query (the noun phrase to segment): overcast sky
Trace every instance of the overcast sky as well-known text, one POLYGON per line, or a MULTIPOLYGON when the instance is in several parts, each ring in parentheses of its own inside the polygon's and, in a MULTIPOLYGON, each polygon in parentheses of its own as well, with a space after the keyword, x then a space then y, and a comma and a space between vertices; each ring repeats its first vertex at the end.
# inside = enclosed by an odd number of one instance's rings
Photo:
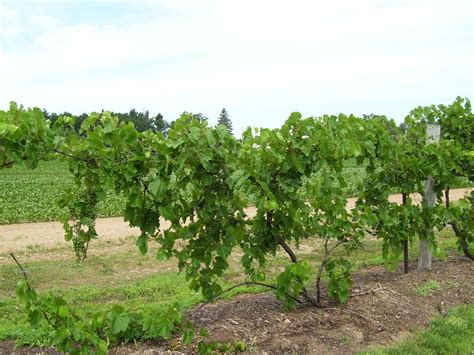
POLYGON ((0 109, 6 109, 12 100, 27 106, 36 106, 57 112, 68 111, 76 114, 103 110, 123 111, 148 109, 152 114, 161 112, 167 120, 174 120, 183 111, 206 114, 214 124, 221 109, 226 107, 238 135, 242 126, 278 127, 295 110, 306 116, 339 113, 383 113, 400 121, 414 106, 452 102, 458 95, 474 98, 474 8, 471 0, 425 1, 407 0, 371 1, 227 0, 91 1, 0 1, 0 109))

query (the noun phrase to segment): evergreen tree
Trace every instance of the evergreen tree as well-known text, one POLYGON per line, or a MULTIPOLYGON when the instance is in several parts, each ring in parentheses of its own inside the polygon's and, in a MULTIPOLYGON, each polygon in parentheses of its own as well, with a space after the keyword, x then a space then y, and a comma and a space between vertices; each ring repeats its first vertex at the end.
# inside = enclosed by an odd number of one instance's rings
POLYGON ((170 126, 170 124, 165 120, 164 119, 162 114, 160 113, 158 113, 154 119, 153 126, 154 124, 154 130, 155 132, 158 131, 162 132, 166 137, 167 133, 167 132, 170 126))
POLYGON ((399 128, 402 134, 406 134, 408 130, 408 126, 405 122, 401 122, 403 123, 400 123, 398 128, 399 128))
POLYGON ((229 133, 233 134, 232 131, 232 123, 225 108, 223 108, 219 116, 217 124, 226 126, 229 132, 229 133))
POLYGON ((85 113, 80 114, 82 115, 76 116, 74 126, 75 131, 78 132, 80 131, 80 126, 81 128, 82 123, 89 115, 85 113))

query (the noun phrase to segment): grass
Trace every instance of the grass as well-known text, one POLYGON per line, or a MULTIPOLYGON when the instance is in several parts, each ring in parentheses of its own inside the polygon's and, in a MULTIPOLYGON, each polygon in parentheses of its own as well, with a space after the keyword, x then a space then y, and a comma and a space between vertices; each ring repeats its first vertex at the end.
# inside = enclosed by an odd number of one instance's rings
MULTIPOLYGON (((58 161, 40 162, 38 169, 31 170, 22 166, 18 166, 8 169, 0 169, 0 190, 2 194, 0 201, 0 224, 6 224, 57 220, 64 211, 57 206, 56 202, 60 197, 64 190, 73 184, 73 176, 69 172, 65 163, 58 161)), ((115 194, 111 193, 106 200, 101 202, 98 207, 99 215, 103 217, 114 216, 120 215, 124 204, 123 198, 115 194)))
MULTIPOLYGON (((26 268, 33 286, 41 292, 49 291, 62 295, 79 310, 84 311, 109 309, 113 304, 121 304, 133 310, 156 310, 178 301, 186 310, 202 301, 201 295, 189 290, 186 280, 176 270, 176 261, 156 261, 153 255, 153 246, 149 255, 141 256, 134 244, 134 238, 123 238, 112 242, 95 241, 91 246, 89 259, 80 264, 76 263, 69 247, 46 248, 35 245, 28 246, 22 255, 18 255, 26 268)), ((30 170, 20 167, 0 170, 0 190, 2 194, 0 201, 0 224, 55 220, 62 212, 55 203, 64 189, 72 183, 72 176, 63 162, 42 162, 37 170, 30 170)), ((22 276, 13 264, 0 265, 0 340, 16 339, 19 344, 46 345, 49 336, 48 331, 42 328, 32 331, 15 296, 15 286, 22 276)), ((348 256, 356 269, 383 264, 380 241, 365 241, 363 247, 348 256)), ((104 216, 119 215, 123 204, 121 196, 111 195, 99 207, 99 215, 104 216)), ((307 260, 315 267, 321 260, 321 246, 319 241, 307 245, 296 254, 301 258, 307 260)), ((244 280, 237 254, 231 259, 231 267, 223 279, 224 288, 244 280)), ((279 253, 268 261, 268 284, 288 263, 287 256, 279 253)), ((445 230, 440 232, 438 240, 441 253, 438 257, 444 257, 449 251, 456 250, 456 241, 451 232, 445 230)), ((357 182, 364 177, 361 168, 349 165, 346 169, 348 179, 351 183, 349 191, 356 190, 357 182)), ((260 292, 268 290, 260 287, 237 288, 223 297, 231 297, 239 293, 260 292)), ((410 257, 414 258, 417 253, 417 243, 410 246, 410 257)), ((335 257, 346 255, 345 249, 340 248, 334 253, 335 257)), ((434 292, 434 285, 424 285, 426 292, 434 292)))
MULTIPOLYGON (((98 276, 94 278, 88 269, 90 265, 81 266, 75 265, 68 268, 71 280, 75 280, 76 284, 71 286, 53 287, 47 292, 63 296, 69 304, 82 312, 91 312, 111 309, 115 303, 136 311, 158 311, 177 302, 184 309, 188 309, 203 300, 201 294, 190 290, 184 276, 175 272, 158 272, 131 280, 117 276, 110 278, 98 276), (86 274, 80 275, 84 268, 86 274), (103 281, 109 279, 108 283, 103 281)), ((12 290, 5 287, 1 292, 9 296, 0 297, 0 340, 14 338, 19 345, 25 344, 44 345, 48 336, 47 329, 38 329, 32 332, 24 316, 21 308, 12 294, 12 290)), ((41 277, 32 277, 33 284, 44 292, 47 287, 46 283, 54 283, 51 276, 47 277, 47 273, 42 273, 41 277)), ((263 292, 262 288, 250 287, 243 290, 236 290, 225 295, 225 297, 230 297, 243 292, 263 292)), ((45 271, 53 268, 58 271, 66 265, 53 265, 53 263, 34 265, 39 268, 43 266, 45 271)), ((225 287, 229 286, 232 279, 231 275, 222 283, 225 287)), ((9 268, 8 273, 14 274, 15 270, 9 268)), ((20 279, 18 272, 14 279, 20 279)), ((63 279, 57 283, 61 284, 63 279)), ((96 264, 101 262, 92 262, 96 264)))
MULTIPOLYGON (((81 263, 76 263, 69 247, 48 249, 44 248, 17 255, 27 271, 32 285, 40 292, 51 292, 57 295, 61 295, 79 311, 92 311, 109 309, 115 304, 120 304, 133 310, 157 310, 177 302, 187 309, 202 301, 201 295, 190 290, 184 276, 177 272, 176 260, 158 261, 153 257, 157 247, 150 244, 150 253, 144 256, 140 254, 134 244, 135 238, 123 238, 119 240, 105 242, 95 241, 91 246, 89 258, 81 263), (48 260, 48 253, 53 250, 55 257, 48 260)), ((46 344, 49 335, 47 329, 38 329, 32 332, 22 310, 15 297, 16 284, 22 278, 17 266, 12 263, 0 265, 0 340, 15 338, 18 344, 34 344, 40 346, 46 344)), ((369 240, 363 243, 363 248, 352 252, 349 257, 354 266, 355 270, 369 266, 383 264, 380 241, 369 240)), ((321 243, 316 239, 307 242, 297 253, 299 258, 307 260, 315 270, 321 259, 321 243)), ((224 288, 245 280, 239 262, 239 253, 233 253, 230 262, 231 266, 224 276, 222 283, 224 288)), ((282 253, 277 253, 275 257, 268 260, 267 271, 268 283, 272 283, 277 275, 288 263, 288 257, 282 253)), ((456 248, 456 241, 450 231, 442 231, 439 235, 440 247, 447 253, 456 248)), ((242 287, 224 295, 225 299, 240 293, 251 293, 269 291, 261 287, 242 287)), ((410 247, 410 256, 415 257, 417 253, 417 244, 410 247)), ((338 249, 334 256, 342 256, 346 254, 345 249, 338 249)))
POLYGON ((440 286, 438 282, 434 280, 428 280, 428 281, 421 285, 422 286, 417 287, 416 291, 417 295, 422 296, 427 296, 439 290, 440 290, 440 286))
POLYGON ((474 350, 474 304, 457 307, 449 311, 447 317, 438 316, 431 322, 429 328, 423 331, 420 331, 409 339, 400 343, 384 348, 379 348, 362 352, 359 354, 370 355, 380 355, 385 354, 394 355, 417 354, 423 355, 448 354, 472 354, 474 350))

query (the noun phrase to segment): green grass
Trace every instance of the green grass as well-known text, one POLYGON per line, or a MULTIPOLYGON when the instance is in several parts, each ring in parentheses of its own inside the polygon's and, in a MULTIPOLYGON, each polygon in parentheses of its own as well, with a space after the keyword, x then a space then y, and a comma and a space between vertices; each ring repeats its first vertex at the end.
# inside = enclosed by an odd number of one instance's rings
MULTIPOLYGON (((202 299, 200 295, 189 290, 183 277, 172 272, 168 272, 146 277, 132 282, 125 282, 109 284, 100 286, 94 285, 83 285, 60 289, 51 289, 52 293, 63 296, 67 302, 81 312, 90 312, 111 309, 113 304, 118 303, 135 310, 159 310, 176 302, 187 308, 202 299)), ((26 344, 30 343, 41 345, 47 337, 46 329, 39 329, 32 332, 16 300, 11 298, 0 300, 0 313, 2 317, 0 321, 0 339, 15 338, 19 344, 26 344)))
MULTIPOLYGON (((62 295, 68 303, 80 312, 91 312, 102 311, 111 309, 113 305, 118 304, 135 311, 146 311, 150 312, 159 311, 177 302, 184 311, 203 301, 201 294, 190 290, 184 276, 175 272, 164 272, 136 279, 132 281, 126 280, 121 282, 117 281, 102 285, 81 285, 64 288, 54 288, 49 291, 56 295, 62 295)), ((30 344, 41 346, 47 344, 49 333, 45 327, 33 331, 27 322, 22 308, 14 298, 8 297, 0 298, 0 340, 15 338, 18 345, 30 344)), ((241 293, 261 292, 265 290, 260 287, 247 287, 243 289, 236 289, 224 295, 223 298, 229 298, 241 293)), ((230 286, 229 279, 222 284, 226 287, 230 286)))
POLYGON ((434 280, 428 280, 428 281, 421 285, 422 286, 417 287, 416 291, 417 295, 422 296, 427 296, 439 290, 440 290, 440 286, 438 282, 434 280))
MULTIPOLYGON (((134 310, 157 310, 177 301, 186 309, 202 301, 200 294, 190 291, 184 277, 176 272, 175 261, 157 262, 152 255, 140 256, 131 238, 125 239, 110 246, 120 247, 119 252, 107 253, 108 244, 98 244, 97 250, 104 251, 94 255, 81 264, 74 263, 72 255, 69 259, 33 261, 23 260, 33 286, 41 292, 51 291, 55 294, 61 294, 79 311, 107 310, 114 304, 121 304, 134 310)), ((64 189, 72 184, 72 177, 65 164, 57 161, 42 162, 36 171, 20 167, 0 170, 0 190, 2 194, 0 201, 0 224, 54 220, 63 212, 55 203, 64 189)), ((16 339, 19 344, 45 345, 49 336, 48 331, 42 328, 32 331, 25 318, 23 310, 15 299, 15 287, 21 276, 15 265, 0 265, 0 339, 16 339)), ((380 241, 366 241, 361 249, 351 253, 349 258, 354 265, 355 270, 369 266, 383 264, 380 241)), ((108 199, 99 205, 99 215, 104 216, 119 215, 124 202, 119 196, 111 195, 108 199)), ((268 260, 268 282, 271 283, 275 276, 288 262, 286 255, 278 255, 274 258, 268 260)), ((451 232, 444 230, 439 233, 438 243, 441 250, 441 257, 449 251, 456 249, 456 242, 451 232)), ((316 266, 321 260, 321 246, 314 244, 312 250, 299 251, 298 256, 316 266)), ((223 281, 223 287, 232 285, 244 279, 235 259, 232 267, 226 274, 223 281)), ((363 172, 359 167, 349 166, 345 169, 350 182, 349 191, 356 190, 357 181, 363 178, 363 172)), ((233 291, 224 297, 231 297, 238 293, 267 291, 259 287, 245 287, 233 291)), ((40 254, 49 252, 33 245, 28 252, 40 254)), ((413 243, 410 247, 410 256, 415 257, 417 253, 417 244, 413 243)), ((334 257, 347 255, 343 248, 336 250, 334 257)), ((71 250, 64 250, 64 255, 71 255, 71 250)))
POLYGON ((359 354, 376 355, 386 354, 393 355, 420 354, 418 355, 441 354, 472 354, 474 351, 474 304, 457 307, 449 311, 447 318, 438 316, 431 322, 429 328, 414 335, 409 339, 400 343, 384 348, 379 348, 362 352, 359 354))
MULTIPOLYGON (((150 244, 150 254, 142 256, 134 245, 134 238, 124 238, 111 243, 96 241, 91 245, 91 256, 82 263, 76 263, 69 249, 54 250, 55 254, 62 253, 71 257, 65 259, 31 260, 26 256, 18 255, 28 273, 31 283, 40 293, 49 292, 62 296, 76 309, 83 312, 109 309, 117 303, 136 311, 152 311, 161 309, 177 301, 185 310, 202 301, 201 295, 190 290, 184 276, 176 272, 176 260, 158 261, 152 256, 156 246, 150 244), (106 253, 109 246, 113 248, 114 253, 106 253)), ((23 277, 13 262, 5 265, 0 265, 0 340, 15 339, 20 344, 35 344, 39 346, 46 344, 49 335, 47 329, 39 329, 32 331, 15 296, 16 283, 23 277)), ((349 256, 355 270, 369 266, 383 264, 380 241, 365 241, 361 249, 352 252, 349 256)), ((321 243, 313 242, 296 253, 300 259, 309 261, 315 271, 321 259, 321 243)), ((225 274, 222 284, 224 288, 238 283, 244 280, 243 272, 238 264, 239 257, 235 254, 231 259, 231 267, 225 274)), ((267 282, 272 283, 277 275, 288 263, 288 257, 282 253, 278 253, 275 257, 268 260, 267 275, 267 282)), ((446 253, 456 248, 456 242, 451 232, 443 231, 439 233, 439 247, 446 253)), ((239 293, 261 292, 269 290, 261 287, 241 287, 223 296, 227 298, 239 293)), ((417 253, 417 244, 410 247, 410 256, 415 257, 417 253)), ((335 251, 335 257, 346 255, 346 251, 342 248, 335 251)), ((40 250, 39 254, 48 253, 48 250, 40 250)))
MULTIPOLYGON (((57 206, 57 202, 64 190, 73 184, 73 178, 65 163, 58 161, 51 161, 47 162, 40 162, 39 167, 33 170, 20 166, 16 166, 9 169, 0 169, 0 190, 2 195, 0 201, 0 224, 6 224, 57 220, 64 211, 57 206)), ((103 217, 120 215, 124 205, 124 199, 117 195, 110 193, 106 200, 100 203, 98 207, 99 215, 103 217)))

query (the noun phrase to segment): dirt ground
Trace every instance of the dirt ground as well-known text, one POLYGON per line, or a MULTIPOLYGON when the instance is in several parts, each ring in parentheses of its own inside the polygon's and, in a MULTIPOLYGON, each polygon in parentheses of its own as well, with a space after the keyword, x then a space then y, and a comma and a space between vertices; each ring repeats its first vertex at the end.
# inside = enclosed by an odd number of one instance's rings
MULTIPOLYGON (((31 223, 4 225, 0 225, 0 264, 10 261, 9 253, 14 253, 23 252, 28 248, 47 248, 47 249, 64 247, 69 244, 64 239, 64 231, 60 222, 41 222, 39 223, 31 223)), ((129 227, 128 223, 124 222, 122 217, 115 217, 113 218, 101 218, 96 221, 96 228, 101 241, 114 241, 127 236, 139 236, 139 229, 129 227)), ((452 201, 458 200, 474 189, 472 188, 466 188, 464 189, 454 189, 450 191, 450 196, 452 201)), ((401 195, 390 195, 390 201, 401 203, 401 195)), ((354 197, 348 200, 348 208, 353 208, 355 201, 354 197)), ((250 208, 246 211, 249 216, 255 215, 255 208, 250 208)), ((160 228, 164 229, 168 228, 169 224, 163 220, 160 228)), ((415 202, 419 202, 422 198, 418 195, 412 197, 415 202)))
MULTIPOLYGON (((427 326, 430 320, 437 314, 445 314, 446 310, 455 305, 472 303, 474 299, 474 263, 464 258, 454 257, 445 262, 435 262, 431 272, 388 273, 381 267, 375 267, 364 270, 354 275, 355 282, 349 302, 340 307, 326 300, 326 309, 319 309, 304 307, 291 312, 284 312, 273 294, 243 295, 229 301, 220 301, 191 311, 187 317, 197 325, 205 327, 209 331, 212 340, 223 342, 245 341, 250 347, 250 352, 274 354, 351 354, 371 346, 384 345, 406 338, 411 331, 427 326), (439 282, 440 289, 426 296, 419 296, 415 290, 429 279, 439 282)), ((153 353, 158 350, 150 343, 137 349, 132 347, 116 349, 118 353, 144 353, 153 353)), ((159 348, 166 350, 162 343, 159 348)), ((416 269, 416 265, 411 265, 412 269, 416 269)))
MULTIPOLYGON (((272 293, 239 296, 231 300, 221 301, 196 308, 187 315, 198 326, 206 327, 211 335, 210 339, 222 342, 245 341, 249 348, 249 352, 275 354, 285 353, 310 354, 350 354, 374 345, 383 345, 406 338, 412 331, 426 326, 429 320, 455 305, 474 302, 474 263, 462 257, 452 257, 446 262, 434 262, 432 272, 412 272, 406 275, 400 272, 388 273, 381 266, 361 270, 354 275, 355 284, 352 290, 353 295, 347 304, 340 307, 326 300, 325 309, 301 308, 291 312, 284 312, 272 293), (440 286, 439 290, 425 297, 417 295, 416 288, 429 280, 436 280, 440 286)), ((9 252, 27 253, 32 260, 39 258, 63 259, 67 249, 70 255, 70 245, 64 241, 62 226, 56 222, 47 222, 0 226, 0 263, 11 263, 9 252)), ((99 253, 105 246, 119 250, 129 248, 134 242, 129 236, 139 234, 138 229, 132 229, 120 217, 97 220, 97 227, 101 242, 95 243, 91 251, 99 253)), ((154 354, 170 350, 194 353, 196 348, 183 349, 178 338, 167 342, 147 343, 136 346, 124 346, 113 349, 112 354, 154 354)), ((14 348, 14 341, 0 342, 0 354, 56 353, 50 349, 14 348)), ((451 192, 452 199, 456 200, 473 189, 459 189, 451 192)), ((401 196, 393 195, 389 199, 400 202, 401 196)), ((417 265, 411 265, 411 270, 415 270, 417 265)), ((249 210, 249 215, 255 211, 249 210)))
MULTIPOLYGON (((284 312, 272 293, 238 296, 231 300, 224 300, 198 307, 188 313, 187 317, 197 326, 204 327, 210 332, 210 339, 222 342, 246 341, 249 353, 286 354, 352 354, 371 346, 386 345, 407 338, 412 331, 425 327, 434 316, 445 313, 448 309, 456 305, 472 303, 474 299, 474 263, 462 257, 451 257, 445 262, 434 262, 432 270, 428 272, 411 272, 405 275, 399 270, 393 273, 388 273, 381 267, 374 267, 362 270, 354 275, 355 282, 349 302, 340 307, 324 299, 325 309, 302 307, 290 312, 284 312), (439 289, 426 296, 419 296, 415 290, 429 280, 434 280, 440 285, 439 289)), ((166 342, 152 342, 134 346, 122 346, 111 350, 112 354, 157 354, 170 351, 177 353, 196 353, 196 348, 183 348, 180 343, 180 339, 176 338, 166 342)), ((55 353, 47 349, 23 348, 14 350, 14 341, 0 342, 0 352, 24 354, 29 353, 55 353)), ((414 270, 417 265, 410 265, 414 270)))

